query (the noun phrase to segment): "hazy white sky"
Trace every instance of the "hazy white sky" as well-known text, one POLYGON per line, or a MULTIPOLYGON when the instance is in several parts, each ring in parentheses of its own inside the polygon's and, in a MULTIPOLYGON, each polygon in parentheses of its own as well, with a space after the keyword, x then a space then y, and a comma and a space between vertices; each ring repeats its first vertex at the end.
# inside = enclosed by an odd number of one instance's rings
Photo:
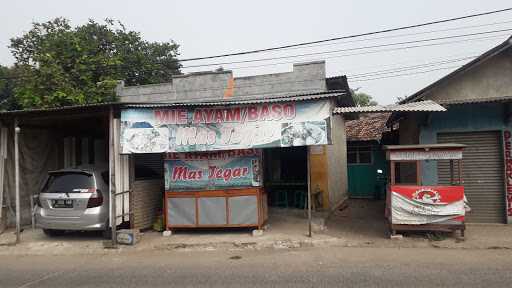
MULTIPOLYGON (((431 0, 371 1, 367 0, 339 1, 262 1, 166 1, 98 0, 80 1, 58 0, 53 1, 25 0, 4 2, 0 14, 0 64, 9 65, 14 62, 8 47, 9 39, 29 30, 33 21, 42 22, 60 16, 70 19, 73 24, 82 24, 90 18, 100 21, 107 17, 119 19, 131 30, 140 31, 147 41, 176 41, 180 46, 181 58, 186 58, 262 48, 378 30, 487 11, 508 8, 512 2, 504 0, 456 0, 447 1, 431 0)), ((235 76, 291 71, 292 63, 274 64, 285 62, 299 62, 326 59, 328 76, 348 75, 350 85, 370 94, 379 102, 385 104, 395 102, 397 96, 410 95, 468 61, 450 62, 454 60, 478 55, 500 43, 512 34, 512 30, 508 31, 401 46, 421 45, 467 39, 463 42, 358 55, 349 55, 371 50, 389 49, 397 46, 357 50, 320 55, 242 64, 222 65, 227 69, 233 68, 235 76), (426 66, 420 69, 409 66, 449 60, 451 61, 440 65, 426 66), (411 73, 419 74, 366 81, 355 81, 411 73), (382 74, 382 70, 406 67, 391 74, 382 74), (358 78, 355 74, 372 73, 364 78, 358 78), (422 72, 445 67, 450 69, 422 72)), ((484 17, 372 37, 403 36, 347 43, 340 42, 308 48, 222 59, 222 61, 235 61, 346 49, 423 39, 496 30, 512 29, 512 11, 484 17)), ((210 70, 219 66, 184 69, 184 72, 210 70)), ((217 59, 189 64, 218 63, 217 59)))

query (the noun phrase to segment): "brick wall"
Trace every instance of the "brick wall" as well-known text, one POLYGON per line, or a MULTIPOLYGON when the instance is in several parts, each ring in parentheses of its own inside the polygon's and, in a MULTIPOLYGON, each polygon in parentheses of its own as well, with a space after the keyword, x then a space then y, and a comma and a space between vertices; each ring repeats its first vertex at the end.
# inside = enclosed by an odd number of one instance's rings
POLYGON ((133 224, 133 229, 144 229, 151 228, 153 223, 154 223, 157 212, 162 209, 163 205, 162 200, 163 202, 163 180, 141 180, 133 182, 132 198, 133 224))

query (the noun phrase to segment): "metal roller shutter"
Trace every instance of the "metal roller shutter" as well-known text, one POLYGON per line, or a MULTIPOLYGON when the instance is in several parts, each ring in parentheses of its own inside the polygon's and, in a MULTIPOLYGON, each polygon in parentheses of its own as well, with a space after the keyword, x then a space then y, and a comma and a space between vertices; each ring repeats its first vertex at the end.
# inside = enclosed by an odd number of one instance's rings
MULTIPOLYGON (((438 134, 437 139, 438 143, 457 143, 467 145, 463 153, 463 177, 466 197, 472 210, 466 217, 466 222, 495 223, 505 223, 504 169, 501 139, 501 132, 466 132, 464 133, 442 133, 438 134)), ((442 161, 438 161, 438 172, 439 184, 449 184, 450 180, 450 169, 449 161, 446 160, 442 161)), ((456 161, 454 164, 455 172, 458 167, 456 161)))
POLYGON ((164 166, 163 161, 163 154, 134 154, 135 174, 135 180, 161 179, 163 179, 163 170, 164 166))

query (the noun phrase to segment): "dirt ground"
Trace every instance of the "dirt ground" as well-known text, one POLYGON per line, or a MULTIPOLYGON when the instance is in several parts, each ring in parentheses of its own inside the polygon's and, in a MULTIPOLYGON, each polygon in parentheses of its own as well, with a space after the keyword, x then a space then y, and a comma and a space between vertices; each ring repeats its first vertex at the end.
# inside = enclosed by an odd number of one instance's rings
POLYGON ((379 201, 357 200, 350 200, 348 207, 331 215, 325 222, 321 214, 315 214, 313 228, 313 237, 309 239, 306 214, 301 210, 271 209, 268 225, 261 236, 252 236, 252 230, 247 229, 195 230, 174 230, 172 236, 164 237, 160 232, 148 231, 141 233, 139 243, 133 246, 120 245, 116 250, 104 249, 104 240, 99 233, 73 232, 60 237, 50 238, 44 235, 40 229, 25 228, 21 236, 22 242, 14 247, 15 236, 12 229, 0 234, 0 255, 59 255, 119 253, 134 251, 159 250, 199 251, 257 249, 285 249, 307 247, 334 247, 433 248, 484 249, 512 249, 512 225, 482 224, 467 224, 465 241, 460 241, 448 234, 437 235, 425 233, 405 234, 402 240, 390 239, 384 217, 384 203, 379 201))

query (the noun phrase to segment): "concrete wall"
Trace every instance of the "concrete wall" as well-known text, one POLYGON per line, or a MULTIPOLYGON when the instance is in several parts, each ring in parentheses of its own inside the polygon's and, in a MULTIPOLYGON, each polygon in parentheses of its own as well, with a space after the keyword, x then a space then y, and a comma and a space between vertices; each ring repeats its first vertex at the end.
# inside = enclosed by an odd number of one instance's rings
POLYGON ((419 119, 419 115, 416 113, 410 113, 405 115, 403 119, 400 121, 399 130, 399 143, 403 145, 408 144, 419 144, 419 129, 418 125, 419 119))
POLYGON ((340 115, 335 115, 331 117, 332 129, 332 145, 327 146, 328 173, 329 200, 331 210, 339 204, 348 198, 348 186, 347 163, 347 152, 345 126, 345 119, 340 115))
MULTIPOLYGON (((494 103, 450 105, 447 112, 439 112, 427 114, 423 113, 409 113, 400 122, 400 144, 428 144, 437 142, 437 133, 447 132, 492 131, 502 130, 510 127, 507 114, 510 109, 507 104, 494 103)), ((489 98, 512 97, 512 49, 510 48, 489 59, 485 62, 433 89, 423 95, 425 100, 432 100, 440 103, 454 101, 465 101, 473 99, 484 99, 489 98)), ((437 183, 437 167, 435 161, 423 163, 422 170, 425 184, 437 183)))
POLYGON ((512 97, 512 48, 509 48, 494 57, 449 81, 445 84, 441 85, 424 95, 425 99, 441 102, 451 100, 460 100, 503 97, 506 96, 512 97))
MULTIPOLYGON (((440 113, 433 113, 427 122, 423 123, 420 127, 420 143, 425 144, 433 144, 437 143, 437 133, 456 132, 483 131, 501 131, 512 128, 506 119, 506 105, 499 103, 483 103, 485 104, 453 105, 449 107, 448 112, 440 113)), ((422 168, 423 179, 425 185, 431 185, 437 183, 437 165, 436 161, 424 161, 422 168)))
POLYGON ((169 102, 177 100, 220 99, 235 97, 280 96, 298 94, 313 92, 321 92, 326 91, 325 70, 325 61, 295 64, 294 63, 292 72, 270 74, 233 78, 232 71, 190 73, 190 74, 174 76, 172 82, 152 85, 125 87, 122 84, 117 87, 117 94, 120 102, 169 102))

